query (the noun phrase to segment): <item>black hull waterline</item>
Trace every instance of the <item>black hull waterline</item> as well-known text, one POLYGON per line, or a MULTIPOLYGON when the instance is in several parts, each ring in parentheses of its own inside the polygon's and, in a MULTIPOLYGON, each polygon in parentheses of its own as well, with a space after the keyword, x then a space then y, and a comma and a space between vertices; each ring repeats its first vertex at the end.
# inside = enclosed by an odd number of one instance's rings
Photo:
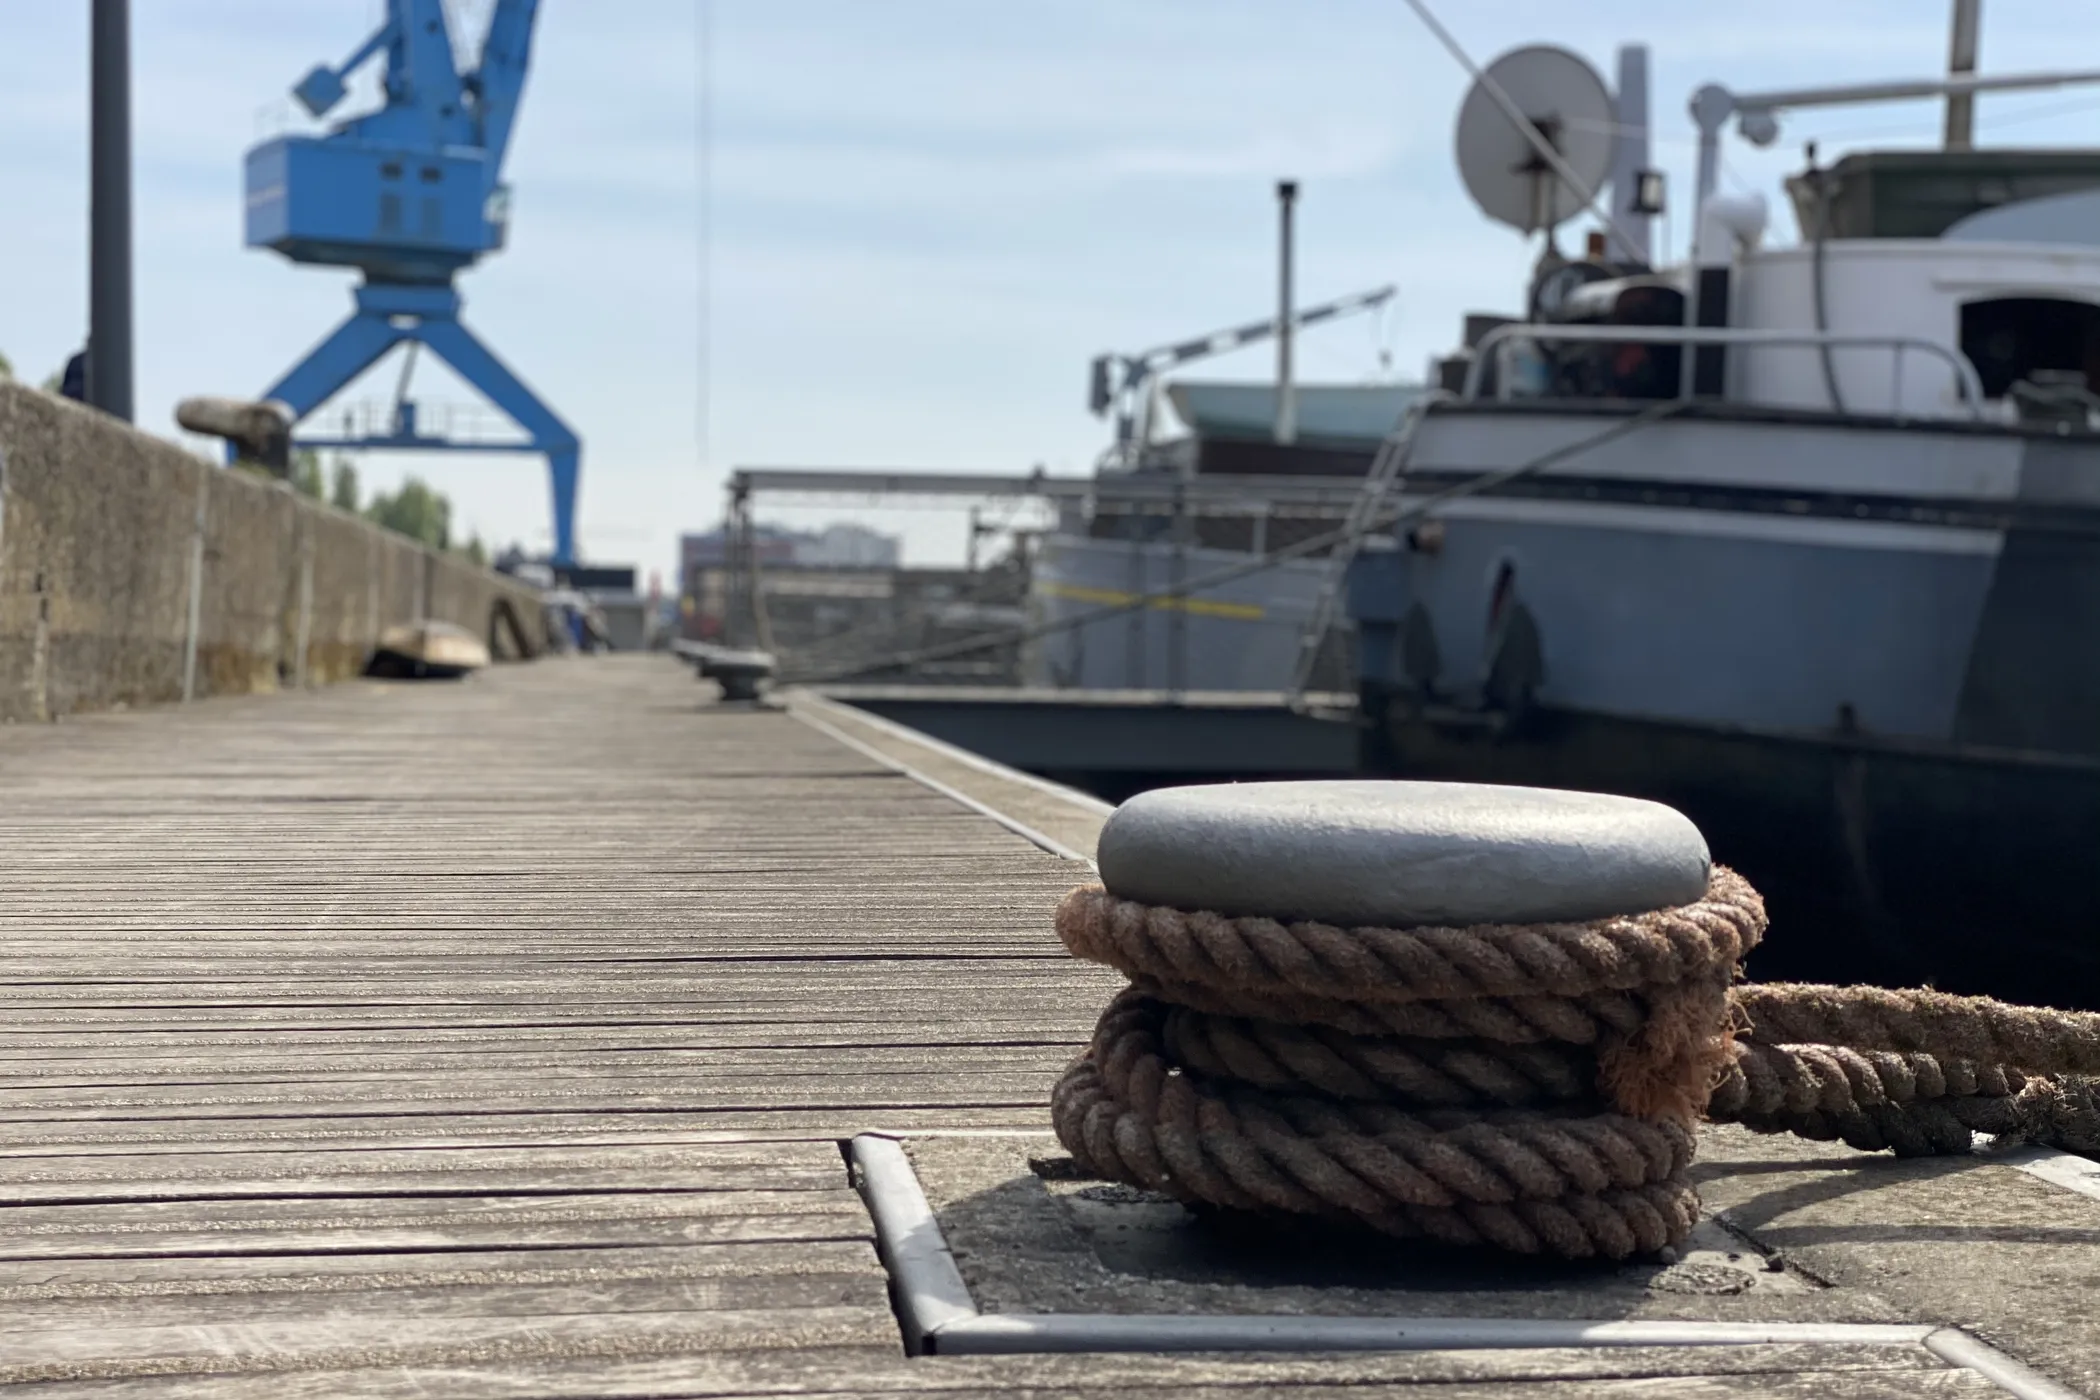
POLYGON ((1766 895, 1773 931, 1748 966, 1758 980, 1806 979, 1918 985, 2039 1004, 2100 1009, 2100 762, 2007 752, 1933 750, 1874 742, 1870 737, 1792 738, 1539 709, 1517 720, 1439 712, 1372 689, 1364 697, 1363 762, 1370 775, 1533 785, 1622 793, 1664 802, 1686 812, 1705 832, 1714 858, 1741 871, 1766 895))

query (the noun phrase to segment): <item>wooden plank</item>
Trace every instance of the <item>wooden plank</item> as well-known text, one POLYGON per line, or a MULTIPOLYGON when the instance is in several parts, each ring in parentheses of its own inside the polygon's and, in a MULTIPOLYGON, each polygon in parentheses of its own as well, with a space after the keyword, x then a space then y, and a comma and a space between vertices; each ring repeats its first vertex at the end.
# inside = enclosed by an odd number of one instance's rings
POLYGON ((751 1167, 650 1168, 621 1165, 598 1171, 387 1172, 293 1176, 281 1174, 236 1179, 188 1172, 179 1176, 106 1178, 69 1173, 63 1180, 0 1184, 0 1206, 113 1204, 130 1202, 302 1198, 311 1200, 386 1197, 506 1196, 681 1192, 745 1189, 753 1179, 764 1179, 773 1190, 835 1190, 837 1172, 756 1171, 751 1167))
POLYGON ((490 1076, 479 1093, 475 1075, 424 1093, 409 1080, 299 1081, 244 1089, 219 1085, 18 1089, 5 1095, 0 1121, 49 1123, 79 1121, 328 1116, 336 1112, 441 1115, 549 1108, 567 1112, 678 1111, 771 1107, 820 1108, 849 1102, 864 1110, 955 1104, 1043 1102, 1063 1064, 1048 1059, 1025 1070, 976 1073, 875 1065, 868 1072, 734 1077, 720 1086, 703 1077, 672 1077, 665 1081, 587 1076, 524 1088, 514 1076, 490 1076))
MULTIPOLYGON (((499 1284, 401 1285, 336 1289, 324 1308, 329 1320, 356 1320, 582 1316, 857 1308, 879 1316, 886 1308, 885 1279, 877 1273, 857 1272, 844 1274, 741 1274, 710 1278, 607 1279, 567 1284, 499 1284)), ((65 1337, 102 1331, 135 1332, 225 1324, 231 1310, 223 1294, 191 1292, 95 1299, 75 1297, 0 1302, 0 1366, 35 1359, 39 1338, 62 1344, 65 1337)), ((237 1305, 243 1322, 297 1322, 316 1313, 315 1300, 307 1291, 244 1291, 237 1305)))
POLYGON ((1741 1382, 1729 1399, 1758 1394, 1800 1395, 1796 1378, 1813 1375, 1833 1400, 1875 1400, 1861 1385, 1895 1385, 1908 1395, 1989 1394, 1917 1349, 1762 1347, 1739 1348, 1396 1353, 1308 1358, 1087 1356, 904 1359, 881 1348, 706 1352, 661 1357, 523 1358, 361 1371, 274 1370, 264 1374, 191 1376, 39 1387, 42 1400, 328 1400, 351 1394, 378 1400, 528 1400, 813 1395, 983 1394, 1168 1396, 1205 1393, 1240 1400, 1281 1393, 1330 1393, 1352 1397, 1403 1395, 1448 1400, 1485 1374, 1508 1377, 1524 1400, 1574 1400, 1601 1394, 1612 1400, 1674 1396, 1673 1380, 1700 1372, 1741 1382))
POLYGON ((488 1192, 457 1200, 445 1195, 426 1198, 354 1197, 346 1199, 147 1201, 61 1205, 23 1204, 12 1207, 5 1217, 4 1238, 26 1238, 92 1230, 124 1229, 150 1233, 165 1228, 164 1222, 192 1220, 203 1211, 223 1229, 277 1228, 282 1222, 311 1219, 372 1221, 419 1220, 434 1213, 453 1218, 550 1217, 765 1217, 832 1216, 861 1221, 857 1195, 841 1183, 828 1190, 780 1190, 750 1187, 697 1191, 505 1195, 488 1192))
MULTIPOLYGON (((325 1307, 329 1319, 546 1317, 567 1315, 596 1316, 639 1313, 741 1312, 859 1307, 879 1315, 885 1308, 885 1281, 879 1274, 855 1272, 843 1274, 740 1274, 708 1278, 605 1279, 565 1284, 493 1284, 405 1285, 336 1289, 325 1307)), ((12 1352, 0 1342, 0 1360, 34 1358, 32 1337, 109 1330, 142 1330, 214 1325, 227 1321, 229 1310, 224 1295, 190 1292, 99 1299, 67 1298, 0 1303, 0 1339, 13 1339, 12 1352)), ((314 1299, 302 1290, 243 1292, 238 1305, 243 1321, 297 1321, 315 1313, 314 1299)))
POLYGON ((988 1018, 964 1028, 906 1020, 887 1023, 837 1022, 815 1025, 784 1021, 647 1023, 619 1026, 412 1027, 345 1030, 269 1029, 0 1034, 0 1060, 11 1077, 32 1078, 47 1066, 53 1074, 97 1072, 104 1067, 180 1067, 186 1064, 383 1065, 412 1058, 432 1066, 446 1062, 594 1064, 603 1061, 655 1063, 681 1056, 784 1052, 811 1054, 864 1049, 950 1051, 961 1048, 994 1052, 1057 1048, 1084 1043, 1034 1019, 988 1018))
POLYGON ((681 1219, 674 1216, 639 1214, 628 1218, 536 1219, 521 1213, 488 1223, 463 1221, 453 1224, 435 1211, 414 1224, 358 1228, 323 1219, 307 1228, 251 1229, 233 1235, 216 1219, 202 1219, 189 1231, 167 1230, 150 1235, 127 1232, 97 1234, 86 1231, 37 1239, 0 1241, 0 1261, 40 1261, 82 1259, 144 1259, 179 1253, 258 1258, 288 1254, 364 1253, 452 1249, 473 1250, 640 1246, 670 1242, 710 1244, 823 1240, 864 1240, 859 1221, 840 1216, 804 1215, 681 1219))
POLYGON ((581 1190, 600 1179, 640 1186, 653 1175, 686 1190, 742 1188, 759 1178, 772 1190, 838 1190, 845 1182, 843 1164, 832 1142, 746 1144, 648 1144, 558 1147, 537 1144, 486 1147, 322 1152, 226 1152, 203 1155, 147 1154, 70 1157, 58 1162, 35 1158, 0 1158, 0 1200, 18 1204, 39 1198, 54 1202, 66 1191, 123 1200, 176 1189, 209 1194, 295 1194, 282 1188, 297 1185, 299 1194, 442 1193, 464 1185, 511 1193, 498 1183, 515 1183, 520 1191, 568 1181, 581 1190))
POLYGON ((279 1291, 312 1296, 366 1290, 484 1285, 569 1285, 652 1279, 761 1278, 787 1274, 860 1275, 885 1281, 870 1240, 859 1239, 696 1243, 502 1249, 284 1255, 280 1256, 188 1255, 0 1262, 0 1306, 54 1299, 116 1299, 192 1295, 238 1297, 279 1291))
POLYGON ((495 1352, 513 1358, 672 1354, 697 1350, 749 1350, 767 1347, 876 1347, 895 1336, 886 1316, 864 1305, 654 1313, 430 1317, 411 1313, 366 1317, 333 1312, 301 1318, 260 1318, 160 1327, 102 1327, 46 1331, 24 1336, 0 1334, 0 1384, 196 1371, 353 1365, 375 1367, 482 1360, 495 1352))
POLYGON ((261 1148, 285 1150, 467 1146, 555 1143, 840 1139, 842 1118, 850 1120, 854 1131, 1006 1130, 1048 1133, 1042 1105, 867 1109, 863 1107, 614 1114, 566 1113, 490 1113, 471 1116, 345 1114, 322 1119, 280 1118, 169 1119, 153 1122, 0 1123, 0 1156, 48 1158, 81 1155, 261 1148))

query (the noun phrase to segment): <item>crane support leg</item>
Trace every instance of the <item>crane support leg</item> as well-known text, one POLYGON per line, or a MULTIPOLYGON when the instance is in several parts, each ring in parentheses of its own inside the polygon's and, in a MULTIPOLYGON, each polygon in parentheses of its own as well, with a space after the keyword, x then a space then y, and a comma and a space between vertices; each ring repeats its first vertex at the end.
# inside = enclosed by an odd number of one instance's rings
POLYGON ((284 403, 295 423, 321 404, 391 350, 405 335, 384 316, 371 314, 360 308, 261 395, 262 400, 284 403))
MULTIPOLYGON (((547 457, 553 510, 553 563, 558 567, 574 564, 574 514, 579 475, 580 443, 575 433, 473 335, 459 319, 461 300, 456 290, 448 286, 369 284, 356 289, 356 311, 261 397, 285 404, 295 422, 307 416, 404 340, 425 345, 522 428, 530 438, 530 449, 547 457)), ((343 446, 423 449, 448 446, 442 442, 375 438, 343 446)))
POLYGON ((529 434, 534 447, 548 458, 552 498, 554 547, 552 561, 557 567, 574 564, 574 515, 579 473, 580 443, 575 433, 461 323, 456 315, 442 320, 427 320, 417 329, 420 340, 529 434))

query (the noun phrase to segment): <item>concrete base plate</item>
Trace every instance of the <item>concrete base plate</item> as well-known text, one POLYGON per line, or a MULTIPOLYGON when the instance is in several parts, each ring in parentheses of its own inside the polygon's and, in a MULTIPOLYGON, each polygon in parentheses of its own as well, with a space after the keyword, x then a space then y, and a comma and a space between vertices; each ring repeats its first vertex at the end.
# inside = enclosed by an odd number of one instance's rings
POLYGON ((1357 1231, 1308 1225, 1273 1226, 1220 1214, 1199 1215, 1168 1198, 1122 1185, 1083 1180, 1053 1138, 925 1138, 905 1145, 953 1254, 981 1310, 1003 1312, 1133 1312, 1379 1316, 1891 1322, 1908 1320, 1894 1306, 1868 1291, 1831 1289, 1772 1258, 1712 1218, 1700 1224, 1689 1249, 1676 1262, 1601 1265, 1525 1259, 1391 1241, 1357 1231))
MULTIPOLYGON (((1951 1179, 1968 1210, 1999 1195, 2055 1190, 2047 1205, 2084 1210, 2100 1204, 2078 1190, 2052 1187, 2027 1164, 1993 1158, 1911 1163, 1715 1128, 1707 1132, 1704 1184, 1737 1212, 1716 1211, 1677 1257, 1622 1265, 1533 1261, 1367 1238, 1360 1232, 1238 1221, 1195 1212, 1153 1193, 1087 1179, 1049 1137, 1034 1135, 856 1139, 853 1152, 911 1350, 944 1354, 1075 1352, 1335 1352, 1461 1350, 1515 1358, 1553 1348, 1618 1348, 1683 1356, 1671 1373, 1687 1378, 1722 1374, 1724 1355, 1758 1347, 1793 1347, 1807 1366, 1823 1350, 1887 1358, 1886 1371, 1940 1370, 1953 1391, 2070 1400, 2083 1393, 2063 1382, 2082 1368, 2054 1346, 2068 1329, 2092 1328, 2076 1294, 2056 1289, 2056 1310, 2031 1340, 2049 1364, 2046 1371, 1959 1324, 1979 1308, 1997 1319, 2021 1304, 2019 1277, 1977 1259, 1975 1307, 1954 1306, 1945 1276, 1963 1272, 1950 1258, 1922 1292, 1898 1270, 1887 1293, 1860 1276, 1842 1247, 1805 1269, 1774 1247, 1770 1231, 1744 1227, 1746 1212, 1769 1222, 1796 1199, 1822 1206, 1856 1196, 1869 1221, 1888 1204, 1882 1187, 1903 1181, 1924 1214, 1938 1204, 1920 1182, 1951 1179), (1768 1200, 1756 1182, 1775 1171, 1788 1179, 1779 1201, 1768 1200), (1819 1179, 1818 1190, 1802 1196, 1802 1178, 1819 1179)), ((1861 1373, 1830 1394, 1881 1395, 1896 1378, 1861 1373)), ((1868 1226, 1850 1233, 1880 1249, 1902 1244, 1900 1232, 1868 1226)), ((1947 1231, 1924 1223, 1918 1239, 1944 1245, 1947 1231)), ((2039 1237, 1999 1241, 2016 1249, 2054 1243, 2039 1237)))

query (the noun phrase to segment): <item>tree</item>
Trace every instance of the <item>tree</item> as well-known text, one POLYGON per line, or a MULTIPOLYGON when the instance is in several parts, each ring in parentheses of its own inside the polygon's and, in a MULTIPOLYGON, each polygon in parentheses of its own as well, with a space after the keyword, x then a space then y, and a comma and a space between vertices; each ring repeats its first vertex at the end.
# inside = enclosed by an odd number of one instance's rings
POLYGON ((358 512, 360 507, 360 493, 359 476, 356 465, 348 458, 339 456, 333 461, 329 498, 332 505, 339 509, 353 513, 358 512))
POLYGON ((381 526, 441 550, 450 547, 450 504, 446 497, 435 491, 419 478, 412 476, 405 480, 399 490, 391 495, 376 493, 364 511, 366 517, 381 526))
POLYGON ((13 366, 4 353, 0 353, 0 381, 12 380, 13 376, 13 366))
POLYGON ((486 567, 489 561, 487 551, 477 532, 469 539, 459 552, 467 561, 477 566, 486 567))
POLYGON ((319 499, 324 495, 323 472, 319 454, 316 450, 309 448, 294 448, 290 454, 289 469, 289 481, 295 491, 310 498, 319 499))

